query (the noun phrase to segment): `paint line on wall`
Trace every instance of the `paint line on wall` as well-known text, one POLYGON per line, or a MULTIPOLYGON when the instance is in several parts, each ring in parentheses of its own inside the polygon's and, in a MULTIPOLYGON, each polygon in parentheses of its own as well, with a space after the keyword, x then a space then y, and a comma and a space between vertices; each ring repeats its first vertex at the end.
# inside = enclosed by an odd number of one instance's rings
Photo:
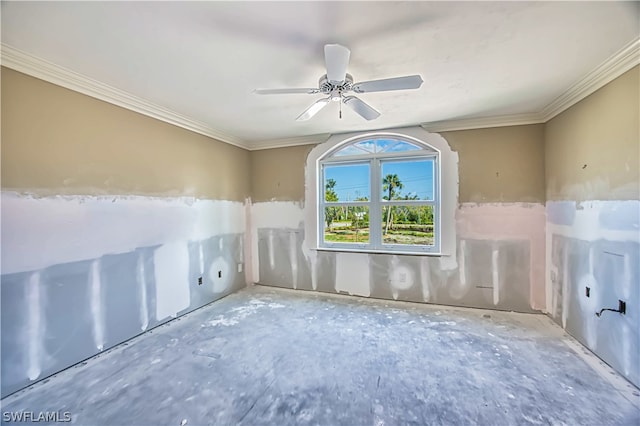
POLYGON ((91 263, 90 284, 90 304, 93 322, 93 332, 94 344, 99 351, 103 350, 105 344, 104 327, 104 314, 102 304, 102 290, 100 272, 100 260, 95 260, 91 263))
POLYGON ((30 275, 29 280, 25 288, 28 302, 28 315, 26 335, 28 336, 27 375, 30 381, 36 380, 40 376, 41 372, 42 338, 41 340, 42 318, 41 313, 40 272, 35 272, 30 275))

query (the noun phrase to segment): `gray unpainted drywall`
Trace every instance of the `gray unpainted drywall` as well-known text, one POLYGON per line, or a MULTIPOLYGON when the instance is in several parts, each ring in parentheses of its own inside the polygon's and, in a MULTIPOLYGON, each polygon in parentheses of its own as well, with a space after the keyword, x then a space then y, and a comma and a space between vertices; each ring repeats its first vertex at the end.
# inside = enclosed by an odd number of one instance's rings
MULTIPOLYGON (((154 254, 160 246, 139 248, 127 253, 102 256, 102 258, 55 265, 40 270, 1 275, 1 351, 2 397, 44 378, 168 321, 171 317, 156 319, 156 279, 154 269, 154 254), (92 290, 92 280, 96 280, 96 273, 100 281, 99 291, 92 290), (100 336, 96 336, 96 321, 101 321, 100 336), (96 341, 103 343, 100 350, 96 345, 96 341)), ((227 295, 245 286, 243 266, 243 234, 228 234, 188 243, 189 271, 189 306, 176 314, 182 315, 227 295), (220 268, 222 277, 217 276, 218 265, 234 265, 220 268), (197 283, 202 276, 202 285, 197 283)))
POLYGON ((576 202, 550 202, 547 207, 551 243, 550 264, 551 301, 549 312, 552 318, 567 331, 635 385, 640 387, 640 273, 640 245, 637 241, 640 202, 634 201, 601 202, 590 212, 594 220, 587 225, 576 218, 590 209, 576 202), (604 308, 618 309, 618 300, 626 301, 626 314, 606 311, 599 317, 594 314, 604 308), (555 226, 578 230, 576 234, 579 238, 554 233, 555 226), (597 233, 596 238, 583 239, 589 233, 597 233), (637 240, 622 238, 635 233, 637 240), (587 286, 590 292, 588 298, 586 291, 587 286))
MULTIPOLYGON (((444 269, 438 257, 381 254, 368 254, 368 277, 362 277, 368 287, 368 296, 376 298, 472 307, 529 312, 536 312, 530 308, 530 257, 528 241, 521 241, 465 239, 457 242, 458 251, 464 249, 464 254, 458 252, 458 257, 463 256, 467 260, 462 264, 464 279, 460 278, 460 269, 444 269), (494 278, 499 286, 498 301, 494 303, 494 278), (403 275, 403 285, 394 285, 399 270, 403 275), (497 273, 494 274, 494 252, 496 253, 497 273)), ((337 289, 337 257, 345 253, 325 251, 316 251, 315 268, 303 254, 304 228, 294 229, 263 228, 258 230, 259 284, 303 290, 314 290, 331 293, 345 292, 337 289), (313 288, 312 273, 316 273, 316 288, 313 288)))

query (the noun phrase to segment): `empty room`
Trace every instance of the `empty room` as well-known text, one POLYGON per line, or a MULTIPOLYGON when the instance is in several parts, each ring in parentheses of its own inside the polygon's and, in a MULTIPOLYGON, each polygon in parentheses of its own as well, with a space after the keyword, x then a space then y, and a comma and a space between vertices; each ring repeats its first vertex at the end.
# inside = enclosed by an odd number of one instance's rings
POLYGON ((0 406, 2 424, 155 425, 640 425, 640 2, 265 2, 59 2, 1 1, 1 133, 0 406))

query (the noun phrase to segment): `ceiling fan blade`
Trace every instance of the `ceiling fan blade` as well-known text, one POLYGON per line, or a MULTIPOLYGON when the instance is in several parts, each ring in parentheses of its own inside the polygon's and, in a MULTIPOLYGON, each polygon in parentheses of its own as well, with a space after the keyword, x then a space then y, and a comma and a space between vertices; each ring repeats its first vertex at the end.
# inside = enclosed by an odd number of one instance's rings
POLYGON ((268 94, 312 94, 319 93, 319 89, 311 88, 285 88, 283 89, 254 89, 254 93, 263 95, 268 94))
POLYGON ((330 83, 338 83, 344 81, 346 77, 347 66, 348 66, 350 55, 350 50, 347 48, 338 44, 328 44, 324 46, 326 70, 327 68, 327 78, 330 83))
POLYGON ((327 98, 323 98, 318 100, 308 108, 299 116, 296 119, 296 121, 305 121, 309 119, 319 112, 323 108, 330 102, 331 98, 329 97, 327 98))
POLYGON ((378 118, 380 115, 380 113, 360 99, 354 96, 348 96, 343 98, 343 102, 354 110, 354 111, 367 120, 372 120, 378 118))
POLYGON ((384 91, 415 89, 419 88, 423 82, 423 81, 420 75, 412 75, 410 76, 398 77, 394 78, 375 80, 357 83, 353 85, 353 90, 357 93, 377 92, 384 91))

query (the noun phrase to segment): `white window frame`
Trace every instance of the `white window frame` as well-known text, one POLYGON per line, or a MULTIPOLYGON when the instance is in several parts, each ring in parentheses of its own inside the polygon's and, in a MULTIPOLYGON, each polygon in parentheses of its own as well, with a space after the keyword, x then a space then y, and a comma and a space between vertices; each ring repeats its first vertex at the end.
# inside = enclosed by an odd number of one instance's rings
POLYGON ((381 134, 377 135, 373 134, 352 139, 336 146, 327 152, 317 160, 318 177, 317 182, 317 240, 319 249, 374 252, 382 252, 416 254, 439 254, 441 246, 440 155, 439 150, 419 140, 399 135, 390 136, 381 134), (384 200, 381 192, 382 172, 382 163, 389 161, 418 161, 429 160, 434 162, 433 175, 433 200, 384 200), (382 230, 382 214, 384 206, 432 206, 434 219, 434 245, 425 245, 384 244, 382 230), (369 164, 370 201, 349 201, 325 202, 325 182, 324 173, 325 165, 344 165, 347 164, 369 164), (365 206, 369 207, 369 243, 344 243, 324 241, 325 207, 340 207, 365 206), (419 150, 395 152, 366 153, 354 155, 334 156, 339 150, 366 140, 391 139, 417 146, 419 150))

